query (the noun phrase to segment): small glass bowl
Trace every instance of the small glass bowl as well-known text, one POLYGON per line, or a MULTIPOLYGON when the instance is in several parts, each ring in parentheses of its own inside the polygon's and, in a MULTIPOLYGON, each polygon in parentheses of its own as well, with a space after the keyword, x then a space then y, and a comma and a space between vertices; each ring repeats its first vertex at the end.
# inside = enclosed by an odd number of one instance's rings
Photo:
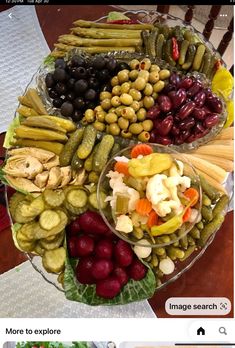
POLYGON ((199 194, 199 198, 198 202, 196 206, 198 213, 193 222, 187 222, 183 224, 184 228, 182 230, 182 225, 175 233, 169 234, 165 234, 159 237, 152 237, 146 232, 144 232, 144 236, 142 238, 147 239, 149 243, 144 244, 140 243, 138 239, 132 233, 123 233, 116 230, 113 216, 112 211, 110 204, 105 208, 103 208, 102 200, 103 196, 100 192, 105 192, 108 196, 111 190, 109 183, 109 178, 107 178, 108 172, 113 169, 116 162, 115 158, 119 156, 125 156, 130 159, 130 153, 134 145, 129 146, 119 152, 112 157, 104 168, 99 178, 97 190, 97 196, 99 211, 102 217, 107 225, 111 230, 114 233, 120 238, 129 243, 133 245, 143 246, 147 247, 158 248, 173 244, 188 234, 190 231, 198 221, 198 219, 201 213, 202 197, 202 191, 199 177, 191 163, 181 154, 173 149, 166 146, 156 144, 148 143, 152 148, 154 153, 163 153, 170 154, 173 158, 181 161, 184 165, 184 171, 183 175, 189 176, 194 187, 198 190, 199 194))

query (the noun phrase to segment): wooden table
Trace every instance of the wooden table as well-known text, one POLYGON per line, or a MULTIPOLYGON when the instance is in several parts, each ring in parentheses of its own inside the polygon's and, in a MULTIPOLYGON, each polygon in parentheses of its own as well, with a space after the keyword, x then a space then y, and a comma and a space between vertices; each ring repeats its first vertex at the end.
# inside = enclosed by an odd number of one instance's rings
MULTIPOLYGON (((165 311, 165 302, 170 297, 227 297, 232 303, 233 309, 233 286, 234 282, 233 275, 233 244, 234 240, 233 235, 233 211, 227 214, 224 224, 218 232, 214 240, 200 260, 196 262, 194 266, 176 281, 156 293, 149 301, 156 315, 163 318, 170 317, 165 311)), ((91 10, 90 6, 80 5, 72 5, 60 6, 45 5, 36 7, 37 12, 41 27, 50 48, 52 49, 59 35, 67 33, 71 27, 73 21, 80 18, 89 20, 93 20, 105 15, 112 10, 117 10, 117 7, 102 5, 93 5, 91 10)), ((12 240, 10 228, 0 232, 0 274, 25 261, 25 256, 15 248, 12 240)), ((3 134, 0 137, 0 157, 2 149, 1 145, 3 141, 3 134)), ((8 7, 1 5, 0 12, 8 7)), ((233 310, 226 317, 233 317, 233 310)))

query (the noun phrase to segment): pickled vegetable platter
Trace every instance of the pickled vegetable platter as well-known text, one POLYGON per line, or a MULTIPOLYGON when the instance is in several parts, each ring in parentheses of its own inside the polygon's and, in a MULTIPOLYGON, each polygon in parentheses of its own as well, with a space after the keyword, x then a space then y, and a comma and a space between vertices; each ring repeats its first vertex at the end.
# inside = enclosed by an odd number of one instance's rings
POLYGON ((143 23, 112 12, 105 22, 75 21, 72 33, 60 36, 54 50, 45 60, 23 95, 19 97, 19 105, 14 119, 6 135, 4 146, 8 149, 6 160, 1 169, 1 179, 16 191, 9 196, 9 211, 12 221, 12 233, 16 247, 27 254, 33 263, 36 255, 42 258, 42 266, 39 270, 47 280, 47 272, 54 275, 53 283, 63 291, 67 299, 93 305, 104 304, 108 305, 123 304, 152 297, 155 291, 175 279, 193 264, 211 242, 223 221, 230 198, 224 187, 228 173, 233 171, 233 127, 223 128, 232 125, 227 116, 234 81, 224 87, 218 84, 218 74, 228 74, 223 63, 211 47, 207 48, 200 35, 186 27, 160 22, 143 23), (128 32, 128 37, 116 36, 128 32))

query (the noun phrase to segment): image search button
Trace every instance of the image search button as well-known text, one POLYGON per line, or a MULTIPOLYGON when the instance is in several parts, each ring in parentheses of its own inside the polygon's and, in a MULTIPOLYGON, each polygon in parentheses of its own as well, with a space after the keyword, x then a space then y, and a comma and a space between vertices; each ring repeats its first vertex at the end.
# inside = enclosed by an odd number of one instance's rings
POLYGON ((225 327, 220 327, 219 329, 219 333, 222 334, 227 335, 227 331, 226 331, 225 327))

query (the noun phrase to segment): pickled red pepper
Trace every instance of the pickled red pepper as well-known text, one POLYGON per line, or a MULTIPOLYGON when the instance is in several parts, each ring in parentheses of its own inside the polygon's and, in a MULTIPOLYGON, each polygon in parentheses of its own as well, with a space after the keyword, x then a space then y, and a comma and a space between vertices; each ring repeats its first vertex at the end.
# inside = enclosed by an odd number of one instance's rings
POLYGON ((174 61, 177 61, 178 60, 180 55, 178 43, 176 38, 174 37, 172 37, 172 57, 174 61))

